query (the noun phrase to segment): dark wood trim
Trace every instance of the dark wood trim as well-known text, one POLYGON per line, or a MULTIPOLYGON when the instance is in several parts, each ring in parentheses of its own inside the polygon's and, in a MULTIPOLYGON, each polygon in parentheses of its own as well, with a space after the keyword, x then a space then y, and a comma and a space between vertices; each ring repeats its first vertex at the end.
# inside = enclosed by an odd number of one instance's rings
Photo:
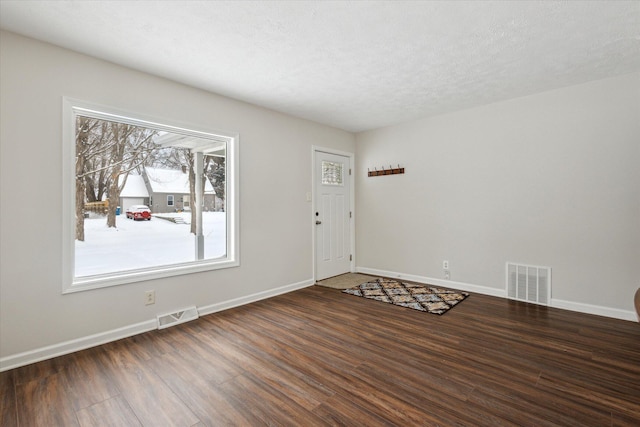
POLYGON ((211 315, 172 328, 146 333, 91 349, 27 366, 0 374, 0 422, 1 426, 170 425, 356 425, 585 426, 640 426, 640 324, 473 294, 442 317, 344 294, 338 290, 315 286, 211 315))

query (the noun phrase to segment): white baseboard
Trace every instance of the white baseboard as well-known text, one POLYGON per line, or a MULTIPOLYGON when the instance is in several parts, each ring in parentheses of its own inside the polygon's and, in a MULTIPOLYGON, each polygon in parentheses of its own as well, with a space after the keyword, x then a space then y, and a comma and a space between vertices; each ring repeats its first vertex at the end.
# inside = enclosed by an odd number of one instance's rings
POLYGON ((0 372, 60 356, 103 344, 132 336, 152 330, 157 329, 157 322, 155 318, 154 319, 108 331, 80 338, 59 343, 17 354, 4 357, 0 359, 0 372))
MULTIPOLYGON (((153 330, 158 328, 156 317, 150 320, 116 329, 47 346, 17 354, 0 358, 0 372, 16 368, 93 347, 153 330)), ((282 294, 313 285, 315 281, 311 278, 303 281, 250 295, 198 308, 198 312, 200 316, 224 310, 282 294)))
POLYGON ((637 322, 638 320, 635 311, 617 309, 613 308, 588 304, 556 299, 552 298, 550 304, 551 308, 552 307, 589 314, 597 315, 607 317, 637 322))
POLYGON ((357 272, 370 275, 394 278, 425 284, 429 284, 465 291, 506 298, 506 290, 484 286, 442 279, 433 278, 389 271, 374 269, 363 267, 357 267, 357 272))
MULTIPOLYGON (((507 297, 505 289, 500 289, 484 286, 427 277, 362 267, 357 267, 357 272, 365 274, 401 279, 421 283, 430 284, 471 292, 504 298, 507 297)), ((630 321, 638 321, 636 314, 632 311, 569 301, 554 299, 552 298, 550 304, 551 307, 612 318, 630 321)))
POLYGON ((257 293, 210 305, 198 307, 198 312, 200 316, 210 314, 261 300, 290 292, 310 286, 316 282, 312 279, 307 279, 307 280, 257 293))

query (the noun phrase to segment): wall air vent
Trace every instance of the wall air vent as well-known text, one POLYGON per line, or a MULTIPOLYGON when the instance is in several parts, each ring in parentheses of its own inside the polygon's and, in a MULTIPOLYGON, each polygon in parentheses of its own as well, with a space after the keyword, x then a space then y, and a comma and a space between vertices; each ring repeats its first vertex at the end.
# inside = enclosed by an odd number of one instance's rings
POLYGON ((507 298, 511 299, 544 305, 549 305, 551 294, 551 268, 547 267, 535 266, 511 263, 506 263, 506 272, 507 298))
POLYGON ((158 329, 162 329, 179 324, 184 323, 188 321, 197 319, 199 316, 196 306, 194 306, 173 313, 161 315, 157 316, 158 329))

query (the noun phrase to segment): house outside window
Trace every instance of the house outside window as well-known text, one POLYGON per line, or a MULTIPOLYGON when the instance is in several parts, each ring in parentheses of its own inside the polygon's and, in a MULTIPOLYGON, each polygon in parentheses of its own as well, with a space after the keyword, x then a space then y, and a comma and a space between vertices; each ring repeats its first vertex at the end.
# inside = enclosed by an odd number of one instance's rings
POLYGON ((65 172, 63 193, 65 225, 63 293, 71 292, 201 271, 239 266, 237 190, 237 135, 135 117, 110 108, 100 107, 81 101, 64 98, 64 160, 65 172), (127 211, 144 204, 152 211, 149 221, 136 221, 127 211), (101 212, 88 211, 86 207, 94 203, 105 207, 101 212), (152 203, 165 199, 165 207, 152 203), (177 191, 168 195, 167 188, 177 191), (109 229, 117 229, 119 233, 111 233, 109 229), (185 205, 192 208, 184 212, 185 205))

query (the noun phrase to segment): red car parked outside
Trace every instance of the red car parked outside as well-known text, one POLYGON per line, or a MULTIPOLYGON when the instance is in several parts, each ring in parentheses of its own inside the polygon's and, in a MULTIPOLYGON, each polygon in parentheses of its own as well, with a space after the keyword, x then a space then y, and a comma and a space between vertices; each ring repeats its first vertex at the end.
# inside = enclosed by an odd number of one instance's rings
POLYGON ((135 220, 151 220, 151 212, 147 205, 132 205, 126 212, 126 217, 135 220))

